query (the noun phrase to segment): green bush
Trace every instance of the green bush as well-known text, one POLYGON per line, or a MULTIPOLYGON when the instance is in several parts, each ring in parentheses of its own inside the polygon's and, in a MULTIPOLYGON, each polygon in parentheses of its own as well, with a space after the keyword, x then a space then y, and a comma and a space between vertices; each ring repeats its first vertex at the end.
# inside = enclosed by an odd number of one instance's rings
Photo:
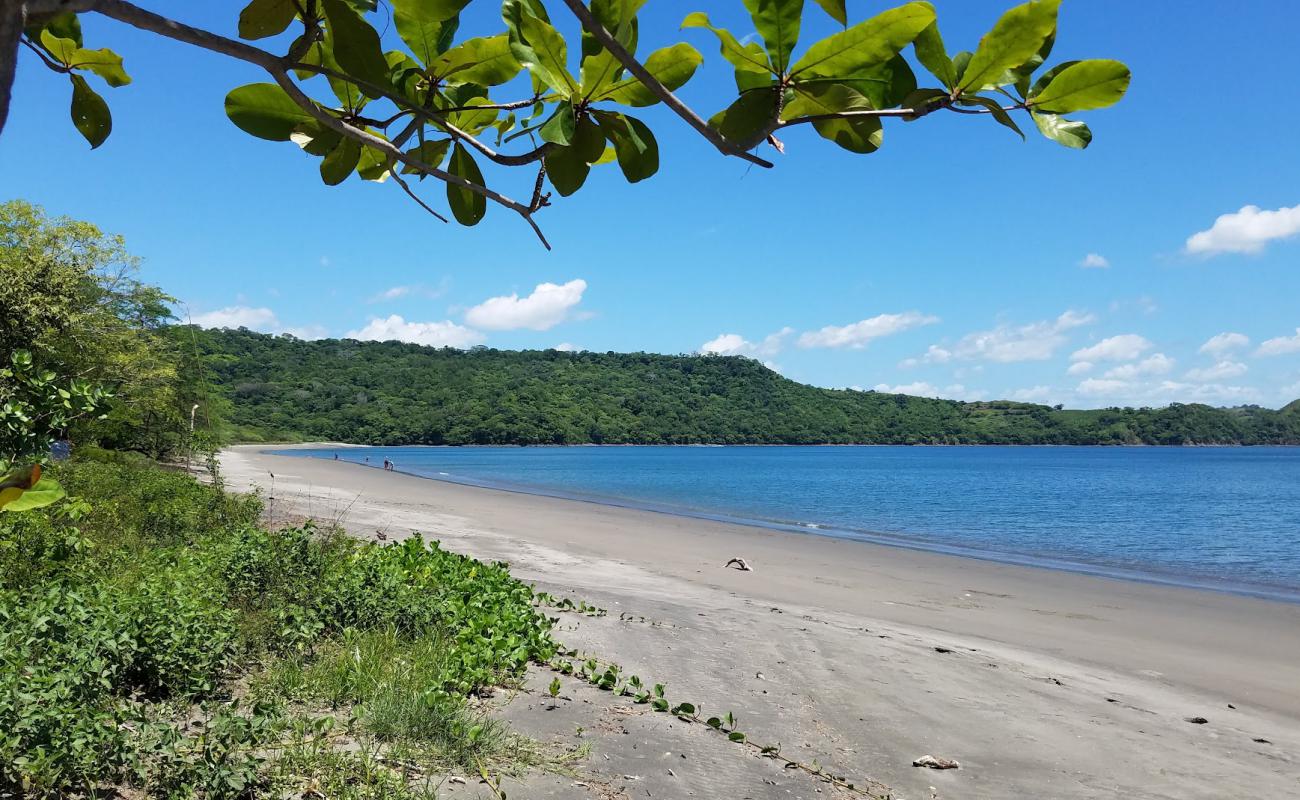
POLYGON ((277 697, 351 707, 366 732, 386 740, 416 740, 435 746, 445 760, 469 767, 501 732, 468 711, 466 696, 521 676, 529 661, 545 661, 555 653, 548 619, 534 610, 532 589, 512 578, 503 564, 487 565, 414 538, 388 545, 365 543, 307 526, 276 531, 255 527, 260 505, 255 498, 232 497, 179 473, 98 457, 58 467, 59 477, 78 500, 38 511, 0 516, 0 793, 59 795, 106 783, 129 782, 169 796, 237 797, 261 780, 267 739, 282 729, 266 707, 214 709, 196 730, 175 715, 194 703, 221 699, 243 665, 271 662, 274 679, 257 679, 277 697))

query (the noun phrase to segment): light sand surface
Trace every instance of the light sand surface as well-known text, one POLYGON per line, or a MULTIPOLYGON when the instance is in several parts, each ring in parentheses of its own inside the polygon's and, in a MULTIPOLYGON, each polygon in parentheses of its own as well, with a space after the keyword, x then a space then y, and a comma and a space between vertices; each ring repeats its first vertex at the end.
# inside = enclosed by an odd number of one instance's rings
MULTIPOLYGON (((600 653, 712 713, 734 710, 753 738, 782 742, 787 751, 845 774, 881 780, 907 798, 1153 798, 1300 797, 1300 606, 1204 591, 1137 583, 439 482, 352 464, 263 454, 260 447, 239 447, 223 453, 223 469, 230 488, 263 487, 277 510, 339 520, 357 535, 401 538, 416 531, 482 559, 508 561, 514 573, 546 590, 607 607, 611 617, 561 626, 558 636, 564 643, 600 653), (957 759, 962 769, 940 772, 910 766, 923 753, 957 759), (722 567, 737 555, 755 567, 751 573, 722 567)), ((795 797, 764 785, 713 787, 731 797, 795 797)))

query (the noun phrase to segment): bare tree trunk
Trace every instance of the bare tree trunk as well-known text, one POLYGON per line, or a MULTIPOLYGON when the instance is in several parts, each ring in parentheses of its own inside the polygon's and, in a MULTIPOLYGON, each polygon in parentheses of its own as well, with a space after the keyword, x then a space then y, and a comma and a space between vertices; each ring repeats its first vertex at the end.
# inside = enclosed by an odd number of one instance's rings
POLYGON ((6 122, 10 106, 12 87, 15 76, 20 37, 25 26, 26 14, 23 0, 0 0, 0 133, 2 133, 6 122))

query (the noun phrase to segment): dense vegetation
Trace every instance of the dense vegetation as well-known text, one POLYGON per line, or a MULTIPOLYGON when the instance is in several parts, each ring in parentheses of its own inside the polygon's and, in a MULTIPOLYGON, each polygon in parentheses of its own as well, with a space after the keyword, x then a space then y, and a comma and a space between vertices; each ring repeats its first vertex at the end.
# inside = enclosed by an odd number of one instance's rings
POLYGON ((55 469, 73 499, 36 511, 0 514, 0 796, 63 796, 127 786, 157 797, 327 796, 404 798, 423 795, 383 763, 410 763, 474 771, 530 762, 529 745, 471 709, 469 696, 520 676, 528 662, 554 655, 549 621, 533 608, 533 593, 498 565, 486 565, 414 539, 382 547, 306 527, 271 530, 256 525, 261 505, 255 497, 233 497, 178 473, 108 454, 55 469))
POLYGON ((1011 402, 959 402, 871 392, 821 389, 792 382, 749 358, 577 352, 436 349, 397 342, 307 341, 240 330, 175 329, 175 335, 195 340, 210 379, 228 402, 229 435, 244 440, 331 440, 372 444, 870 443, 875 444, 1300 444, 1300 406, 1277 411, 1254 407, 1220 409, 1198 404, 1176 404, 1160 409, 1118 408, 1082 411, 1011 402))

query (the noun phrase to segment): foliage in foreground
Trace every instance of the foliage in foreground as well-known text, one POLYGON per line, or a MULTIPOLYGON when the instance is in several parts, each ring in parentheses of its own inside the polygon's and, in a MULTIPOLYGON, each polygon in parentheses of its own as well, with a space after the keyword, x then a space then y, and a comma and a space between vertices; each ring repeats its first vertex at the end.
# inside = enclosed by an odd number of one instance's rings
MULTIPOLYGON (((255 526, 260 504, 253 498, 231 497, 184 476, 138 465, 81 462, 57 470, 74 499, 39 511, 0 516, 0 793, 59 794, 127 783, 156 796, 234 797, 288 789, 305 774, 321 770, 320 781, 375 768, 376 748, 397 749, 413 758, 473 768, 508 743, 508 736, 470 711, 467 697, 519 676, 529 661, 543 661, 555 654, 547 619, 534 611, 532 589, 512 579, 502 565, 486 565, 416 539, 386 547, 323 534, 310 526, 273 531, 255 526), (335 752, 329 743, 336 736, 360 743, 351 754, 335 752)), ((391 789, 373 795, 400 797, 410 788, 394 780, 391 789)))
MULTIPOLYGON (((777 134, 800 125, 852 154, 872 154, 883 144, 883 120, 915 121, 939 111, 984 117, 1025 138, 1013 114, 1051 140, 1072 148, 1086 148, 1093 137, 1087 125, 1064 115, 1108 107, 1122 99, 1131 81, 1128 66, 1113 59, 1071 60, 1047 66, 1056 40, 1059 0, 1031 0, 1007 10, 971 51, 948 52, 931 2, 907 2, 850 25, 845 0, 817 0, 841 30, 809 43, 803 0, 744 0, 749 19, 739 38, 698 11, 685 15, 680 27, 711 31, 736 85, 711 101, 720 109, 705 121, 672 93, 692 79, 704 58, 692 44, 680 41, 640 56, 639 2, 562 0, 566 19, 553 18, 543 0, 503 0, 493 35, 465 38, 459 30, 470 0, 391 0, 251 0, 237 16, 240 42, 182 24, 121 1, 91 2, 73 7, 261 68, 272 81, 234 87, 226 97, 225 112, 236 127, 257 138, 292 143, 318 162, 322 181, 333 186, 351 177, 392 182, 444 222, 401 176, 409 173, 443 182, 450 211, 460 224, 477 225, 492 202, 521 215, 549 248, 532 216, 551 203, 546 184, 563 197, 580 190, 593 167, 616 162, 628 182, 640 182, 660 170, 657 136, 635 110, 663 103, 722 153, 765 167, 774 165, 750 152, 765 143, 784 151, 777 134), (532 198, 520 203, 489 187, 479 162, 510 171, 532 198)), ((49 69, 70 79, 72 123, 94 149, 104 143, 113 128, 110 109, 86 76, 118 88, 131 83, 120 55, 106 48, 90 49, 83 40, 80 17, 59 0, 28 0, 22 43, 49 69)), ((17 58, 18 36, 0 44, 0 67, 10 68, 17 58)), ((0 129, 4 124, 8 91, 0 91, 0 129)))
POLYGON ((1175 404, 1163 409, 1118 408, 1078 411, 1017 402, 960 402, 872 392, 822 389, 793 382, 747 358, 579 352, 438 349, 396 342, 304 341, 237 330, 196 331, 204 362, 217 388, 230 399, 231 436, 251 440, 330 440, 372 444, 674 444, 697 443, 752 444, 1300 444, 1300 402, 1278 412, 1256 407, 1219 409, 1197 404, 1175 404))

